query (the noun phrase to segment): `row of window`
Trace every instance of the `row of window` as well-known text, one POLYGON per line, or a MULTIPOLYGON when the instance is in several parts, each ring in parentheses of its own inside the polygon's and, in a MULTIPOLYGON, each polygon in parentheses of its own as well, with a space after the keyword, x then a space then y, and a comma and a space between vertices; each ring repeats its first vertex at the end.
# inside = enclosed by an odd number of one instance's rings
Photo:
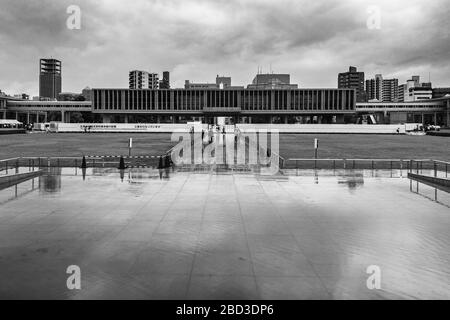
POLYGON ((94 110, 180 110, 199 111, 211 109, 249 110, 338 110, 351 111, 355 109, 355 90, 336 90, 332 89, 316 90, 126 90, 104 89, 94 89, 93 94, 93 102, 94 110))

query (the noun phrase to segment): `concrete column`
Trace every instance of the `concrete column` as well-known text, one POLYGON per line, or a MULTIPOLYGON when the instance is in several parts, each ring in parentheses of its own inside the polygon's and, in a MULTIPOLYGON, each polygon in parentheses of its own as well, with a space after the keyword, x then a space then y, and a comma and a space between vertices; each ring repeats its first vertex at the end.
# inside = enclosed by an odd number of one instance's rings
POLYGON ((48 122, 48 112, 45 112, 44 121, 45 123, 48 122))
POLYGON ((64 123, 65 123, 65 111, 61 111, 61 122, 64 123))
POLYGON ((111 116, 107 114, 102 114, 102 122, 105 123, 111 123, 111 116))
POLYGON ((18 120, 19 119, 17 110, 16 113, 15 120, 18 120))
POLYGON ((129 119, 128 121, 128 117, 127 113, 124 117, 124 123, 127 124, 128 124, 129 119))
POLYGON ((27 124, 31 123, 30 122, 30 114, 31 113, 27 112, 27 124))

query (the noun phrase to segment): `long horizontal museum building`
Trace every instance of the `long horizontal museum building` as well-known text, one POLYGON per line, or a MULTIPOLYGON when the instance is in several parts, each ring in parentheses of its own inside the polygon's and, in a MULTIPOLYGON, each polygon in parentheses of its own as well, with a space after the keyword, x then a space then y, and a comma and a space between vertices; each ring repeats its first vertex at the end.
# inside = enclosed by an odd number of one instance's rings
POLYGON ((357 103, 355 89, 298 89, 290 87, 279 89, 240 88, 228 87, 229 88, 149 89, 92 89, 90 93, 90 101, 36 101, 24 100, 7 97, 0 97, 0 117, 7 119, 16 119, 25 123, 31 123, 55 121, 70 122, 137 123, 181 123, 194 120, 212 124, 218 117, 225 117, 231 123, 359 123, 361 119, 369 117, 376 123, 382 124, 397 123, 417 123, 445 125, 450 124, 450 97, 421 101, 394 103, 379 102, 357 103))

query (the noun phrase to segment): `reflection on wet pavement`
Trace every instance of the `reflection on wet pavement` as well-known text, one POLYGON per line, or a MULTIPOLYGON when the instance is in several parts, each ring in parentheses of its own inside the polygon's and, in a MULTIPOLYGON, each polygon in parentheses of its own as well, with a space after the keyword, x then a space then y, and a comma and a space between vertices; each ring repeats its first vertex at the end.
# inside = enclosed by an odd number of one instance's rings
POLYGON ((429 193, 434 196, 434 189, 420 186, 421 194, 416 194, 404 174, 381 173, 350 172, 270 176, 260 176, 247 173, 221 174, 178 172, 145 169, 120 172, 112 169, 88 169, 83 173, 81 169, 61 169, 55 172, 0 191, 0 298, 26 298, 111 299, 120 298, 167 299, 450 299, 450 225, 449 194, 439 194, 439 203, 425 196, 429 193), (66 288, 66 268, 71 265, 81 266, 82 290, 71 291, 66 288), (368 290, 366 268, 372 265, 381 267, 381 290, 368 290))

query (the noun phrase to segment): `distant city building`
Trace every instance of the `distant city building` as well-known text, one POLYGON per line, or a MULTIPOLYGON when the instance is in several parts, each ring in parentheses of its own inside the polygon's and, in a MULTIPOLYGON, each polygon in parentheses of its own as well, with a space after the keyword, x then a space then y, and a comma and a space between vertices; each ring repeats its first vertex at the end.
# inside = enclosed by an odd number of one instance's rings
POLYGON ((185 80, 185 89, 242 89, 245 87, 241 86, 232 86, 231 81, 231 77, 226 77, 217 75, 216 78, 216 82, 214 83, 195 83, 188 81, 190 80, 185 80))
POLYGON ((446 96, 449 95, 450 95, 450 87, 446 87, 442 88, 433 88, 432 91, 432 98, 435 99, 441 98, 446 96))
POLYGON ((39 90, 39 96, 44 99, 57 99, 58 95, 62 90, 62 65, 61 61, 54 59, 40 59, 40 67, 39 90))
POLYGON ((398 79, 393 78, 395 79, 384 79, 383 82, 383 90, 382 92, 383 102, 398 102, 398 79))
POLYGON ((16 94, 12 97, 19 99, 24 100, 29 100, 30 98, 31 97, 27 94, 23 93, 21 94, 16 94))
POLYGON ((159 85, 159 79, 158 74, 154 73, 150 73, 146 71, 136 70, 134 70, 129 72, 129 88, 132 89, 158 89, 159 85))
POLYGON ((218 88, 222 88, 225 89, 231 87, 231 77, 226 77, 217 75, 216 78, 216 84, 218 88))
POLYGON ((194 83, 189 81, 191 80, 185 80, 185 89, 217 89, 217 84, 215 83, 194 83))
POLYGON ((85 101, 85 97, 81 94, 79 93, 63 92, 58 95, 58 101, 85 101))
POLYGON ((162 79, 160 80, 159 87, 161 89, 170 89, 170 73, 167 71, 165 71, 164 70, 162 79))
POLYGON ((382 97, 383 79, 381 74, 377 74, 374 79, 370 79, 366 80, 366 90, 367 100, 370 101, 382 101, 382 97))
POLYGON ((356 89, 357 102, 362 102, 366 101, 365 87, 365 76, 364 72, 358 72, 356 67, 350 66, 348 72, 343 73, 339 73, 338 78, 338 88, 356 89))
POLYGON ((368 101, 387 102, 398 102, 398 79, 383 79, 382 74, 377 74, 374 79, 370 79, 366 80, 366 95, 368 101))
POLYGON ((432 99, 433 97, 432 83, 429 82, 425 83, 420 83, 420 76, 414 76, 404 84, 398 86, 398 96, 400 102, 410 102, 415 101, 432 99))
POLYGON ((290 74, 257 74, 255 78, 253 79, 252 84, 247 85, 247 89, 298 89, 298 85, 290 83, 290 74))

